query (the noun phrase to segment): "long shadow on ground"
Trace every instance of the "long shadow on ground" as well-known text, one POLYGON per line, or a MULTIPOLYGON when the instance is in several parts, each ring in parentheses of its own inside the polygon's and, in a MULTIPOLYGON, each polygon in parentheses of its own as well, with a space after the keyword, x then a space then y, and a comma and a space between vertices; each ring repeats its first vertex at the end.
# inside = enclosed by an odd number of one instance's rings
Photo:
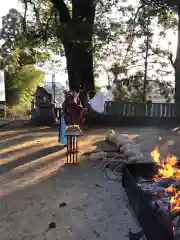
POLYGON ((43 157, 51 154, 57 152, 61 151, 64 147, 59 145, 55 145, 57 146, 49 147, 45 148, 34 152, 25 156, 13 160, 13 161, 6 163, 2 164, 0 167, 0 174, 3 174, 15 168, 31 162, 43 157))

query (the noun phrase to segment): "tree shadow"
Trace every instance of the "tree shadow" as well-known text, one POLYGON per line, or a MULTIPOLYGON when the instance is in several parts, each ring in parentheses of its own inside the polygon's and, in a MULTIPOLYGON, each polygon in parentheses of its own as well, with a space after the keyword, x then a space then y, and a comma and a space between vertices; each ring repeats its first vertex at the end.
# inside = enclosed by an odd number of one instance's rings
POLYGON ((30 153, 32 154, 27 154, 27 155, 22 157, 16 158, 13 161, 5 163, 0 166, 0 174, 2 174, 6 173, 11 170, 18 167, 23 165, 37 160, 38 159, 43 157, 54 153, 57 152, 62 151, 60 150, 64 149, 64 146, 57 145, 55 146, 49 147, 30 153))
MULTIPOLYGON (((19 135, 16 137, 9 138, 4 140, 0 141, 0 148, 1 150, 5 149, 9 147, 10 148, 12 148, 18 144, 18 145, 23 144, 25 144, 27 142, 31 142, 42 141, 40 140, 42 137, 45 138, 50 137, 52 136, 50 135, 46 135, 48 134, 41 136, 35 136, 31 135, 25 136, 19 135)), ((52 137, 57 137, 57 138, 59 137, 55 135, 53 136, 52 137)))
POLYGON ((37 159, 39 160, 30 165, 20 165, 22 166, 21 168, 13 169, 14 171, 7 172, 4 174, 0 176, 0 181, 2 185, 1 187, 1 191, 3 188, 3 184, 6 189, 6 185, 11 186, 12 186, 13 189, 14 181, 15 183, 18 179, 19 185, 18 187, 21 188, 23 184, 27 185, 26 181, 27 182, 31 183, 35 177, 37 180, 38 176, 40 179, 43 177, 38 175, 40 171, 42 176, 43 173, 45 176, 46 174, 46 170, 52 170, 53 173, 53 170, 54 166, 58 166, 55 164, 63 165, 64 163, 64 157, 66 156, 66 152, 60 152, 57 154, 49 154, 47 158, 45 159, 37 159))
POLYGON ((39 126, 31 125, 25 124, 27 125, 18 126, 6 127, 0 128, 0 137, 6 138, 11 137, 15 137, 19 135, 19 134, 36 133, 43 133, 54 132, 54 133, 58 132, 58 128, 59 128, 58 124, 51 126, 39 126))
POLYGON ((89 167, 87 170, 87 161, 85 165, 83 164, 70 164, 64 163, 63 159, 66 155, 66 151, 62 153, 57 155, 52 157, 52 158, 47 160, 43 163, 40 162, 34 166, 29 168, 25 170, 14 172, 6 177, 2 183, 2 175, 1 178, 1 189, 0 200, 5 199, 10 196, 10 198, 14 195, 18 197, 19 192, 23 192, 30 191, 35 189, 33 188, 38 188, 37 194, 41 194, 40 192, 44 190, 43 185, 46 184, 50 185, 56 183, 63 185, 66 185, 66 181, 70 187, 77 186, 76 178, 79 178, 78 184, 81 185, 85 183, 81 179, 89 173, 89 167), (37 171, 37 167, 38 169, 40 171, 37 171))

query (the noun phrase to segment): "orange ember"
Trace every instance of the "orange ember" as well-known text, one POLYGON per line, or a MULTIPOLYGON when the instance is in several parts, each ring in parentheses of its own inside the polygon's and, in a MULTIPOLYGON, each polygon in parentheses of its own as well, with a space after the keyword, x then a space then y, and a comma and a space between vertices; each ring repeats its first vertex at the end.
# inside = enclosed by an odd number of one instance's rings
MULTIPOLYGON (((163 159, 161 159, 161 158, 158 147, 154 147, 156 148, 151 152, 151 155, 156 163, 159 167, 157 175, 154 176, 154 180, 156 181, 160 178, 167 178, 180 179, 180 169, 179 169, 176 167, 175 166, 177 162, 177 157, 174 155, 168 155, 163 159)), ((166 192, 172 192, 172 196, 173 195, 170 200, 171 210, 177 212, 175 211, 180 211, 180 191, 179 191, 175 188, 172 186, 171 186, 166 189, 166 192)))

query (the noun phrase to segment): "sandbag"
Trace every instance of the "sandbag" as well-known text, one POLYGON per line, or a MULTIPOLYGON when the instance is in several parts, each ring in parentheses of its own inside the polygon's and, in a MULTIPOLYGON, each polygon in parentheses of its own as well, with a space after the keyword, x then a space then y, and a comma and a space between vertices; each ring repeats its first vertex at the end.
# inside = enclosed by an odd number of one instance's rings
POLYGON ((148 152, 150 147, 149 144, 150 146, 149 142, 145 141, 141 142, 138 144, 140 149, 141 149, 142 152, 148 152))
POLYGON ((130 143, 128 143, 126 144, 121 147, 120 148, 120 152, 124 152, 123 153, 129 149, 131 149, 132 144, 130 143))
POLYGON ((143 161, 144 161, 145 158, 144 158, 143 154, 139 154, 141 155, 133 156, 128 158, 128 163, 129 161, 133 162, 131 161, 137 161, 135 162, 140 161, 138 162, 143 161))
POLYGON ((109 136, 116 133, 115 132, 112 128, 110 131, 109 129, 105 135, 105 139, 108 140, 109 140, 109 136))
POLYGON ((130 137, 126 134, 121 134, 122 137, 128 138, 130 137))
POLYGON ((109 136, 108 141, 115 145, 116 145, 116 140, 117 142, 116 138, 117 140, 117 136, 115 132, 114 133, 110 133, 109 136))
POLYGON ((139 148, 139 145, 132 144, 134 145, 130 144, 126 144, 124 147, 124 155, 128 157, 137 156, 141 156, 142 154, 139 148))
POLYGON ((128 161, 126 161, 130 164, 135 163, 138 161, 135 159, 128 159, 128 161))
POLYGON ((118 150, 119 148, 119 147, 128 143, 132 143, 132 140, 127 137, 129 136, 113 132, 110 132, 108 138, 108 140, 112 143, 117 146, 118 150))
POLYGON ((97 148, 93 150, 92 153, 97 153, 103 151, 99 148, 97 148))
POLYGON ((116 143, 117 148, 119 149, 123 146, 128 145, 126 144, 131 144, 131 145, 135 144, 133 140, 129 138, 124 137, 124 139, 122 136, 118 136, 116 143))
POLYGON ((93 153, 89 156, 89 160, 93 160, 94 161, 104 159, 106 157, 106 153, 102 151, 100 152, 93 153))

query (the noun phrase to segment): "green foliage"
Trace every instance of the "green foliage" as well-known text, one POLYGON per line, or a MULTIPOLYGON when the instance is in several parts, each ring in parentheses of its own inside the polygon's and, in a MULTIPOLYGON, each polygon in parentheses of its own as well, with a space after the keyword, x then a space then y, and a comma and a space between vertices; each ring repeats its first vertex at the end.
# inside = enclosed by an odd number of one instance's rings
POLYGON ((118 88, 113 90, 114 99, 117 101, 128 101, 129 99, 128 95, 127 94, 127 89, 122 88, 118 88))
POLYGON ((22 118, 30 115, 31 111, 31 107, 30 104, 19 104, 15 105, 11 107, 10 106, 7 110, 7 116, 10 117, 17 119, 18 118, 22 118))
POLYGON ((5 80, 6 85, 7 101, 10 105, 22 103, 28 103, 32 100, 32 95, 38 85, 43 81, 44 77, 44 72, 41 71, 36 69, 34 65, 30 64, 26 64, 28 63, 28 58, 25 57, 23 61, 24 63, 23 65, 21 55, 22 51, 20 49, 16 48, 13 52, 12 50, 11 56, 9 56, 9 60, 8 64, 5 69, 6 69, 5 80))
POLYGON ((166 84, 162 85, 161 79, 173 74, 174 68, 174 60, 171 52, 163 50, 160 44, 153 46, 154 28, 157 24, 160 27, 159 40, 166 37, 166 29, 177 29, 177 17, 174 6, 169 8, 168 0, 161 1, 155 0, 142 0, 142 6, 133 6, 126 1, 108 0, 96 1, 96 14, 93 21, 89 22, 88 16, 84 16, 80 7, 85 7, 89 8, 91 0, 82 1, 44 0, 36 0, 32 1, 26 0, 20 0, 24 3, 25 13, 22 22, 27 24, 22 25, 26 37, 26 41, 31 45, 40 46, 44 44, 50 47, 54 51, 58 50, 62 52, 62 44, 67 43, 69 48, 71 43, 75 44, 85 43, 93 41, 93 45, 89 45, 88 51, 93 51, 94 73, 98 77, 105 68, 109 82, 119 83, 119 86, 116 91, 117 99, 131 99, 141 101, 143 93, 143 86, 147 81, 147 92, 152 90, 152 79, 155 85, 164 88, 161 92, 166 98, 168 92, 173 91, 173 87, 166 84), (34 19, 33 23, 29 22, 30 16, 34 19), (91 32, 91 27, 87 27, 93 23, 93 32, 91 32), (167 70, 169 64, 173 65, 167 70), (111 16, 117 16, 116 20, 111 16), (149 63, 145 68, 145 62, 149 63), (73 8, 71 4, 75 4, 73 8))
POLYGON ((116 36, 116 40, 117 44, 111 44, 111 48, 106 52, 107 59, 111 59, 111 63, 107 69, 109 81, 114 83, 118 87, 114 90, 115 98, 121 100, 142 101, 143 97, 143 94, 156 90, 160 90, 160 93, 167 99, 169 98, 169 94, 173 92, 173 88, 172 83, 162 84, 163 78, 173 74, 174 70, 174 61, 171 52, 162 48, 160 44, 154 44, 153 39, 155 37, 161 39, 165 37, 165 29, 163 37, 160 32, 159 38, 154 31, 154 27, 158 24, 160 29, 177 27, 177 21, 175 21, 176 17, 174 12, 170 12, 168 8, 164 9, 161 12, 156 9, 146 6, 133 7, 127 4, 121 7, 120 12, 127 17, 124 17, 123 19, 116 21, 116 28, 120 25, 123 30, 119 36, 116 36), (145 91, 144 88, 144 84, 146 84, 145 91), (167 25, 168 21, 170 25, 167 25))
POLYGON ((36 69, 35 68, 33 65, 24 65, 26 66, 22 66, 18 72, 13 75, 14 86, 17 90, 18 88, 19 99, 19 103, 25 103, 23 104, 30 102, 32 98, 32 95, 35 91, 38 85, 43 82, 44 77, 44 73, 36 69))
MULTIPOLYGON (((40 43, 30 42, 23 34, 23 16, 15 9, 10 9, 9 13, 3 17, 3 23, 0 35, 0 38, 3 42, 1 49, 1 54, 3 61, 3 68, 5 71, 5 80, 6 88, 7 104, 12 105, 23 104, 23 105, 31 103, 32 95, 38 85, 43 81, 44 77, 44 72, 40 71, 35 68, 35 64, 42 63, 49 59, 50 55, 48 52, 40 48, 41 47, 40 43)), ((29 27, 30 25, 34 26, 33 22, 29 22, 29 27)))
POLYGON ((158 6, 162 7, 160 6, 167 7, 171 7, 171 8, 175 7, 180 6, 180 2, 177 0, 142 0, 140 1, 144 4, 147 4, 153 7, 160 7, 158 6))

